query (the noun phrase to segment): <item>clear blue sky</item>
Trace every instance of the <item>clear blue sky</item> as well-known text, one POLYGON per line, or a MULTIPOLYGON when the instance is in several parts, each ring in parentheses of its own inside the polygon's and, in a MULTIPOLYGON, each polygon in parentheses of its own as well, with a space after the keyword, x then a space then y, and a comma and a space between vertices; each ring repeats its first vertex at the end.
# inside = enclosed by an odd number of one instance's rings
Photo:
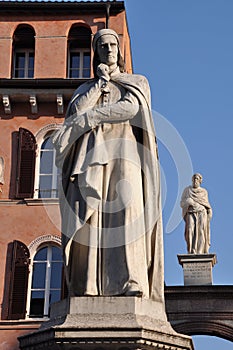
MULTIPOLYGON (((213 211, 213 218, 211 224, 211 239, 212 243, 210 251, 216 253, 218 261, 213 270, 214 284, 233 284, 232 261, 233 235, 232 220, 232 203, 233 189, 232 184, 233 162, 233 21, 233 0, 228 0, 125 0, 135 73, 140 73, 146 76, 150 83, 152 94, 152 108, 164 116, 176 129, 184 141, 192 161, 192 165, 195 172, 200 172, 203 176, 203 187, 207 188, 213 211)), ((168 224, 173 209, 180 190, 178 184, 178 172, 182 172, 183 177, 188 176, 188 182, 181 185, 186 186, 192 183, 188 169, 190 164, 182 163, 177 172, 176 165, 180 160, 170 152, 166 150, 166 130, 164 135, 157 135, 164 140, 160 144, 160 159, 166 181, 167 195, 163 212, 164 220, 165 278, 166 285, 183 285, 183 275, 182 270, 177 260, 177 254, 181 254, 186 252, 184 237, 184 225, 182 221, 172 232, 168 224)), ((232 349, 232 343, 211 337, 194 337, 196 350, 225 350, 232 349)))

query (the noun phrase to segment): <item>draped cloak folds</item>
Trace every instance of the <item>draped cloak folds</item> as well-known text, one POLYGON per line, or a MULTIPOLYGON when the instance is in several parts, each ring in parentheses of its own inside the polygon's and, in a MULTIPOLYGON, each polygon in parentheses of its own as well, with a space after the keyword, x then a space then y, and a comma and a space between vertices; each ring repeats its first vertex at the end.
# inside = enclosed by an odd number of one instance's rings
POLYGON ((185 235, 189 251, 202 249, 197 253, 207 253, 210 245, 210 221, 212 214, 212 210, 208 198, 208 194, 207 190, 201 187, 196 188, 189 186, 184 189, 181 200, 182 214, 183 217, 186 222, 185 235), (195 225, 192 225, 191 226, 189 216, 195 216, 195 225), (207 210, 211 210, 211 214, 207 215, 207 210), (192 241, 196 243, 192 243, 190 237, 190 233, 192 237, 192 241), (194 201, 194 205, 192 205, 192 201, 194 201), (202 230, 204 232, 199 232, 202 230), (205 242, 200 242, 203 240, 205 242), (201 236, 204 235, 204 238, 201 236))
MULTIPOLYGON (((124 295, 130 283, 136 285, 144 296, 160 302, 164 301, 164 292, 163 247, 159 165, 155 135, 150 106, 150 92, 147 80, 144 76, 120 73, 111 78, 115 85, 131 93, 139 104, 139 111, 135 117, 129 120, 116 120, 111 123, 111 127, 104 127, 104 123, 93 128, 79 133, 72 126, 72 106, 96 83, 97 79, 93 79, 82 85, 76 90, 69 104, 66 117, 68 121, 55 135, 53 140, 56 151, 56 165, 62 169, 62 186, 60 192, 60 206, 62 221, 62 239, 64 251, 68 287, 74 295, 124 295), (123 124, 120 132, 113 130, 123 124), (117 192, 118 184, 122 184, 122 188, 117 192), (114 206, 117 198, 119 206, 114 206)), ((95 107, 90 104, 89 109, 95 107)))

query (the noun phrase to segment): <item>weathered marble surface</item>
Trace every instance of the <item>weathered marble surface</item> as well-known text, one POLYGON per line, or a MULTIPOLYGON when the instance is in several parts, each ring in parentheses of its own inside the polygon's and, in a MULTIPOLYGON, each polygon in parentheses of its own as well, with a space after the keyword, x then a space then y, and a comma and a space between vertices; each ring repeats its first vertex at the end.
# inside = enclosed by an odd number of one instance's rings
POLYGON ((212 285, 213 282, 212 271, 213 266, 217 263, 217 259, 215 254, 187 254, 183 255, 178 255, 178 259, 180 264, 183 268, 184 280, 184 286, 201 285, 212 285))
POLYGON ((163 303, 164 298, 163 287, 164 282, 162 229, 160 199, 160 176, 153 122, 150 109, 150 90, 146 77, 123 73, 123 62, 119 47, 119 38, 115 32, 106 28, 98 32, 94 37, 94 67, 95 77, 77 89, 68 107, 66 119, 61 129, 54 138, 57 155, 57 164, 63 170, 63 185, 60 194, 60 202, 62 221, 63 245, 65 253, 67 282, 70 296, 91 295, 125 295, 130 296, 141 295, 163 303))
POLYGON ((190 254, 208 254, 210 245, 210 221, 212 217, 212 210, 208 200, 208 193, 205 188, 200 187, 202 180, 202 175, 198 174, 194 174, 192 178, 192 185, 184 189, 181 200, 180 204, 182 208, 182 212, 185 223, 185 238, 187 245, 187 252, 190 254))
POLYGON ((51 320, 44 323, 43 327, 37 332, 20 338, 21 350, 38 350, 44 348, 51 350, 68 350, 72 349, 87 350, 95 350, 99 349, 108 350, 132 349, 155 350, 161 349, 168 350, 193 350, 193 345, 190 337, 179 334, 174 331, 166 319, 162 304, 151 300, 138 297, 73 297, 73 298, 54 304, 51 311, 51 320))

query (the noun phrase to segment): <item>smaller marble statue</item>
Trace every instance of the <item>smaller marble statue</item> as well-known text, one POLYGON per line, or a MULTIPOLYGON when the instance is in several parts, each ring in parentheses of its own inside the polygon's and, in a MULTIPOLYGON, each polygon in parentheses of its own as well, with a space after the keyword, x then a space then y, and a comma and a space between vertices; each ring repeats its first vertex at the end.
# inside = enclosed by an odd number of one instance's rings
POLYGON ((212 210, 208 200, 208 191, 200 186, 202 182, 202 175, 197 173, 193 175, 192 180, 192 185, 185 188, 183 192, 180 205, 181 205, 183 218, 185 222, 185 238, 187 245, 187 250, 189 254, 208 254, 210 245, 210 222, 212 215, 212 210))

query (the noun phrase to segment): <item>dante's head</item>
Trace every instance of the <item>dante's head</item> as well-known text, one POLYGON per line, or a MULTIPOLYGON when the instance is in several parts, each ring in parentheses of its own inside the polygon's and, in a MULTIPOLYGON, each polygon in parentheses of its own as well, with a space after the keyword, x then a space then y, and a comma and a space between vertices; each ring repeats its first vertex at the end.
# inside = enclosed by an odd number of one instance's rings
POLYGON ((94 57, 93 62, 93 68, 95 76, 96 76, 96 71, 99 64, 102 63, 109 65, 115 64, 116 63, 119 67, 120 71, 123 72, 124 70, 124 64, 122 56, 120 50, 119 38, 116 32, 110 29, 101 29, 94 35, 93 42, 94 57))
POLYGON ((200 186, 202 182, 202 175, 199 173, 195 173, 192 177, 192 183, 194 188, 196 188, 200 186))

